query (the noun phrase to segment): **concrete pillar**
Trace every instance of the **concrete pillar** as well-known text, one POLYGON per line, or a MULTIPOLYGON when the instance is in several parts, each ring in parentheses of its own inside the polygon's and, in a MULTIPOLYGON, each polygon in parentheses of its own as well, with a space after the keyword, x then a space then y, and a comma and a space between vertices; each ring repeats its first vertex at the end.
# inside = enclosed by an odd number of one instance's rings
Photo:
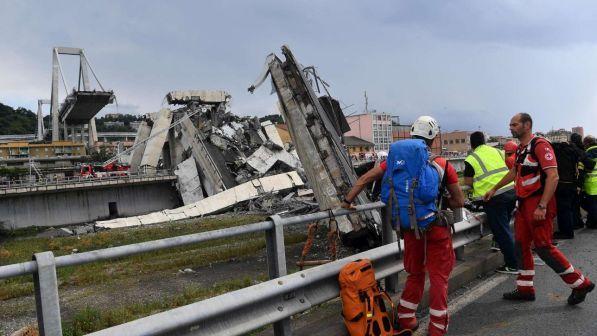
POLYGON ((37 134, 36 139, 39 141, 43 140, 44 131, 43 127, 43 120, 42 105, 42 101, 38 100, 37 120, 37 134))
POLYGON ((129 161, 131 173, 137 173, 146 147, 146 143, 144 142, 150 135, 151 131, 151 127, 144 121, 142 121, 139 126, 135 140, 134 146, 136 146, 130 155, 130 161, 129 161))
POLYGON ((90 120, 88 130, 88 142, 90 147, 94 147, 95 146, 97 141, 98 141, 98 137, 96 125, 95 117, 90 120))
POLYGON ((58 86, 59 74, 58 54, 56 49, 54 47, 53 52, 52 75, 51 98, 51 107, 52 129, 52 141, 60 141, 60 130, 58 98, 59 90, 58 86))
POLYGON ((172 118, 172 111, 166 108, 159 111, 156 120, 154 120, 154 124, 150 134, 151 139, 147 141, 145 150, 140 165, 141 167, 145 166, 155 168, 157 168, 160 157, 168 134, 167 130, 170 126, 172 118))

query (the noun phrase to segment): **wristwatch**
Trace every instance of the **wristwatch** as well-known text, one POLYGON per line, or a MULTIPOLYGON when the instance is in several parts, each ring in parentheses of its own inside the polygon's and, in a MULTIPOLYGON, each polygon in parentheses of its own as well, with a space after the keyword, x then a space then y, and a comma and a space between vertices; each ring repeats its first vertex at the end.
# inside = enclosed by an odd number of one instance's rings
POLYGON ((542 210, 546 210, 546 206, 541 204, 539 204, 538 203, 537 208, 542 210))

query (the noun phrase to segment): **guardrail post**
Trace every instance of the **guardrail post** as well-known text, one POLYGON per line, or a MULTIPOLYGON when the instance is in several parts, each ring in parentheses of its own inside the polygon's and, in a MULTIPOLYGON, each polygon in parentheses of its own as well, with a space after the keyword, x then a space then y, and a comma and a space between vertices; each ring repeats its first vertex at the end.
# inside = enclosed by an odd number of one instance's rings
MULTIPOLYGON (((453 211, 453 219, 455 223, 460 222, 464 220, 464 208, 458 208, 453 211)), ((465 246, 461 246, 461 247, 454 249, 455 253, 456 259, 460 261, 464 261, 464 250, 465 246)))
MULTIPOLYGON (((269 218, 273 223, 273 228, 266 231, 266 243, 268 271, 270 279, 274 279, 287 274, 285 250, 283 226, 283 219, 278 215, 274 215, 269 218)), ((274 334, 276 336, 291 336, 292 332, 290 324, 290 319, 286 318, 273 324, 274 334)), ((282 305, 279 309, 285 309, 282 305)))
MULTIPOLYGON (((380 211, 382 222, 382 245, 392 244, 396 244, 398 240, 395 232, 391 224, 391 209, 386 205, 385 207, 380 209, 380 211)), ((398 283, 399 281, 398 274, 394 274, 385 278, 385 290, 392 293, 398 293, 398 283)), ((396 259, 401 258, 399 254, 396 259)))
POLYGON ((34 253, 33 260, 37 262, 37 270, 33 275, 35 292, 37 319, 40 336, 61 336, 62 334, 58 289, 55 260, 52 252, 34 253))

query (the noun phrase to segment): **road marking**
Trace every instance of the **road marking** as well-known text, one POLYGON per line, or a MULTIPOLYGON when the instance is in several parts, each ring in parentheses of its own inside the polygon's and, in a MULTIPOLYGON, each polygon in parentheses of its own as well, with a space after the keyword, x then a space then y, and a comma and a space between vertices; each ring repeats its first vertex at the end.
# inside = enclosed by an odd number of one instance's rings
MULTIPOLYGON (((448 303, 448 310, 450 315, 456 314, 459 311, 474 301, 478 299, 502 283, 511 278, 510 276, 503 274, 497 274, 477 285, 462 295, 454 299, 448 303)), ((429 316, 420 319, 420 326, 415 335, 419 335, 421 336, 426 335, 428 330, 429 316)))

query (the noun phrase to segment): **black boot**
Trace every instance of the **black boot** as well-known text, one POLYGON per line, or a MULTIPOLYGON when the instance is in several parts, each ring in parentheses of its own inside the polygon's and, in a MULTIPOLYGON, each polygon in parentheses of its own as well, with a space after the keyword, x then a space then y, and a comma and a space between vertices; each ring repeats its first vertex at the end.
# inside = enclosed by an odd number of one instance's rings
POLYGON ((572 292, 568 298, 568 304, 571 305, 575 305, 580 303, 584 301, 587 294, 592 291, 595 287, 595 283, 589 283, 591 284, 586 287, 581 289, 573 289, 572 292))
POLYGON ((535 294, 533 293, 527 293, 521 292, 517 289, 516 289, 511 292, 504 293, 503 295, 503 299, 507 300, 518 301, 534 301, 535 299, 535 294))

